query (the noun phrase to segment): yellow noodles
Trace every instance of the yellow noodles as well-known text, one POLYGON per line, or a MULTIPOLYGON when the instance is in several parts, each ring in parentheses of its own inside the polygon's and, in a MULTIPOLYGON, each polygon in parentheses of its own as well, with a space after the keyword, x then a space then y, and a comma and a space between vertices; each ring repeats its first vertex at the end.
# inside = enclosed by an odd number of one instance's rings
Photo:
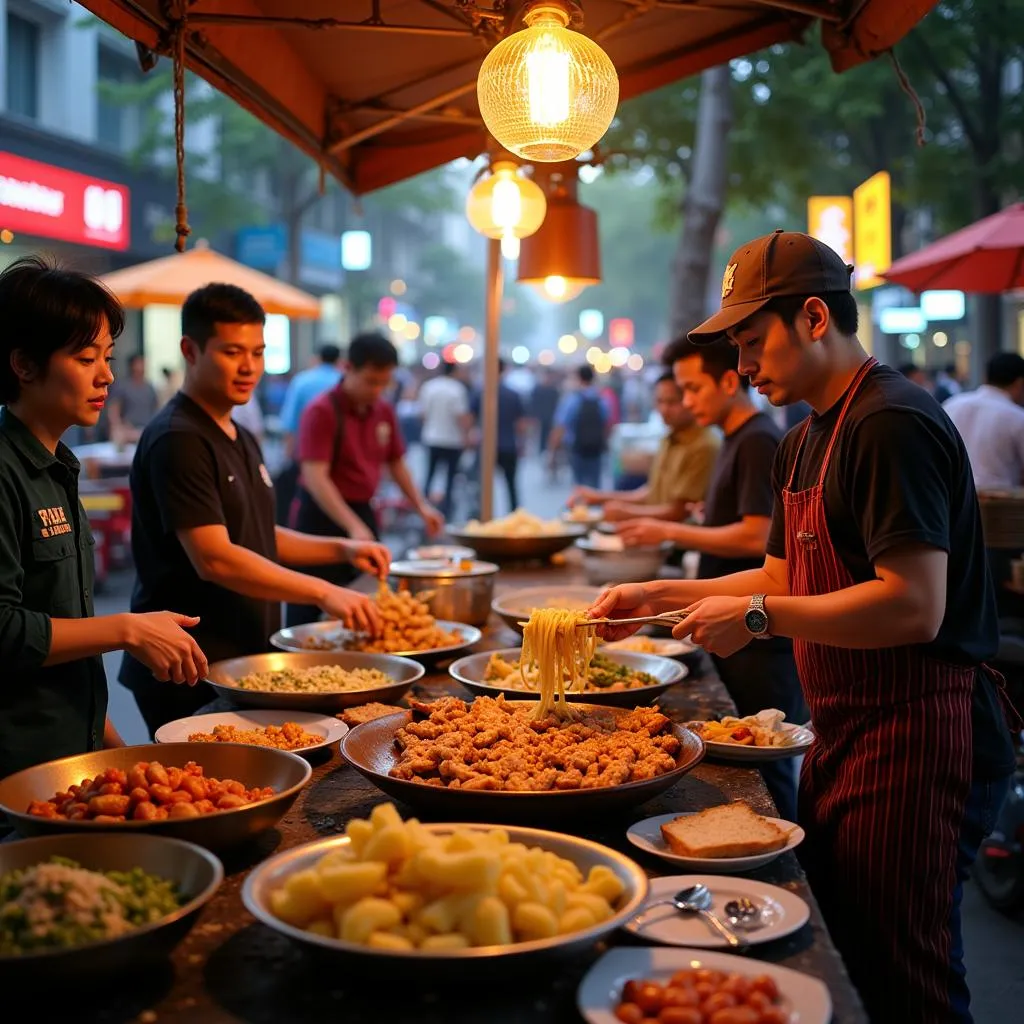
POLYGON ((595 627, 577 628, 577 624, 587 620, 580 612, 565 609, 541 608, 532 610, 525 628, 521 662, 522 679, 532 688, 539 690, 540 698, 535 717, 541 719, 552 713, 562 717, 572 717, 572 712, 565 698, 565 679, 569 680, 568 691, 581 692, 586 684, 589 668, 597 643, 595 627))

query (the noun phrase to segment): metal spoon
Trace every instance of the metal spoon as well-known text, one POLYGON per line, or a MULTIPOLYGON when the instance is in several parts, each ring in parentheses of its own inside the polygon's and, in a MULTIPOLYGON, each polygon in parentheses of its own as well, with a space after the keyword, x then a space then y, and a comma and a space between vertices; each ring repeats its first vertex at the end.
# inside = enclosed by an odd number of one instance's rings
POLYGON ((658 901, 647 906, 632 920, 636 922, 653 906, 671 905, 683 913, 698 913, 734 948, 746 945, 746 941, 733 932, 715 915, 708 909, 712 903, 712 894, 705 884, 697 884, 681 890, 669 899, 658 901))

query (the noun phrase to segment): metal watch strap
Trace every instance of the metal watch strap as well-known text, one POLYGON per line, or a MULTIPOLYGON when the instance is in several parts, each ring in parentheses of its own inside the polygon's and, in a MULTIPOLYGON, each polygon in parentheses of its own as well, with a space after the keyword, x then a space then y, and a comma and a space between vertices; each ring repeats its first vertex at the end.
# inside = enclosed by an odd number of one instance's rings
POLYGON ((756 639, 770 639, 771 635, 767 628, 767 612, 765 604, 766 594, 754 594, 751 598, 749 609, 757 611, 765 616, 766 628, 763 632, 753 634, 756 639))

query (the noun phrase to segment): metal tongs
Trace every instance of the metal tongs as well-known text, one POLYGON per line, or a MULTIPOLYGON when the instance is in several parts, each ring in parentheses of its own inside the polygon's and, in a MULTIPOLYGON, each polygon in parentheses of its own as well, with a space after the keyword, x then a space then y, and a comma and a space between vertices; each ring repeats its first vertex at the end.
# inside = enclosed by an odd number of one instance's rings
MULTIPOLYGON (((685 609, 679 609, 655 615, 617 619, 599 618, 582 620, 576 624, 575 628, 588 628, 593 626, 608 625, 646 624, 653 623, 673 627, 686 618, 688 613, 685 609)), ((520 626, 526 627, 527 622, 519 622, 520 626)))
POLYGON ((576 629, 598 625, 656 624, 673 627, 684 620, 688 614, 687 609, 677 609, 656 615, 614 619, 606 618, 600 618, 590 619, 577 623, 576 629))

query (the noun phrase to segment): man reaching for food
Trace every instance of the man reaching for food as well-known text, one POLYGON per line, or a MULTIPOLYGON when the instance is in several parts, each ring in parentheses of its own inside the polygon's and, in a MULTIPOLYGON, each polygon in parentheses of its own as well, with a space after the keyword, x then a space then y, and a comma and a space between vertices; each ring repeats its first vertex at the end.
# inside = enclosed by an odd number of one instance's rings
POLYGON ((568 502, 570 508, 582 505, 603 505, 603 518, 609 522, 619 522, 642 517, 680 523, 705 497, 719 446, 719 439, 715 432, 696 423, 692 414, 684 405, 682 392, 670 370, 658 379, 654 390, 655 405, 668 431, 660 444, 645 485, 630 491, 605 491, 583 486, 574 488, 568 502))
MULTIPOLYGON (((210 662, 267 651, 270 636, 280 627, 282 601, 304 601, 353 628, 376 635, 381 625, 376 605, 367 596, 283 566, 318 565, 329 561, 350 563, 359 570, 384 578, 391 563, 387 549, 378 543, 306 535, 274 525, 274 491, 256 439, 231 419, 232 410, 249 400, 264 371, 264 310, 250 294, 230 284, 211 284, 192 293, 182 307, 182 352, 187 366, 184 387, 144 429, 132 466, 132 550, 137 571, 131 610, 142 612, 180 604, 202 617, 194 633, 210 662)), ((126 652, 119 678, 132 692, 151 733, 168 721, 190 715, 214 696, 208 686, 161 688, 145 665, 126 652)))

